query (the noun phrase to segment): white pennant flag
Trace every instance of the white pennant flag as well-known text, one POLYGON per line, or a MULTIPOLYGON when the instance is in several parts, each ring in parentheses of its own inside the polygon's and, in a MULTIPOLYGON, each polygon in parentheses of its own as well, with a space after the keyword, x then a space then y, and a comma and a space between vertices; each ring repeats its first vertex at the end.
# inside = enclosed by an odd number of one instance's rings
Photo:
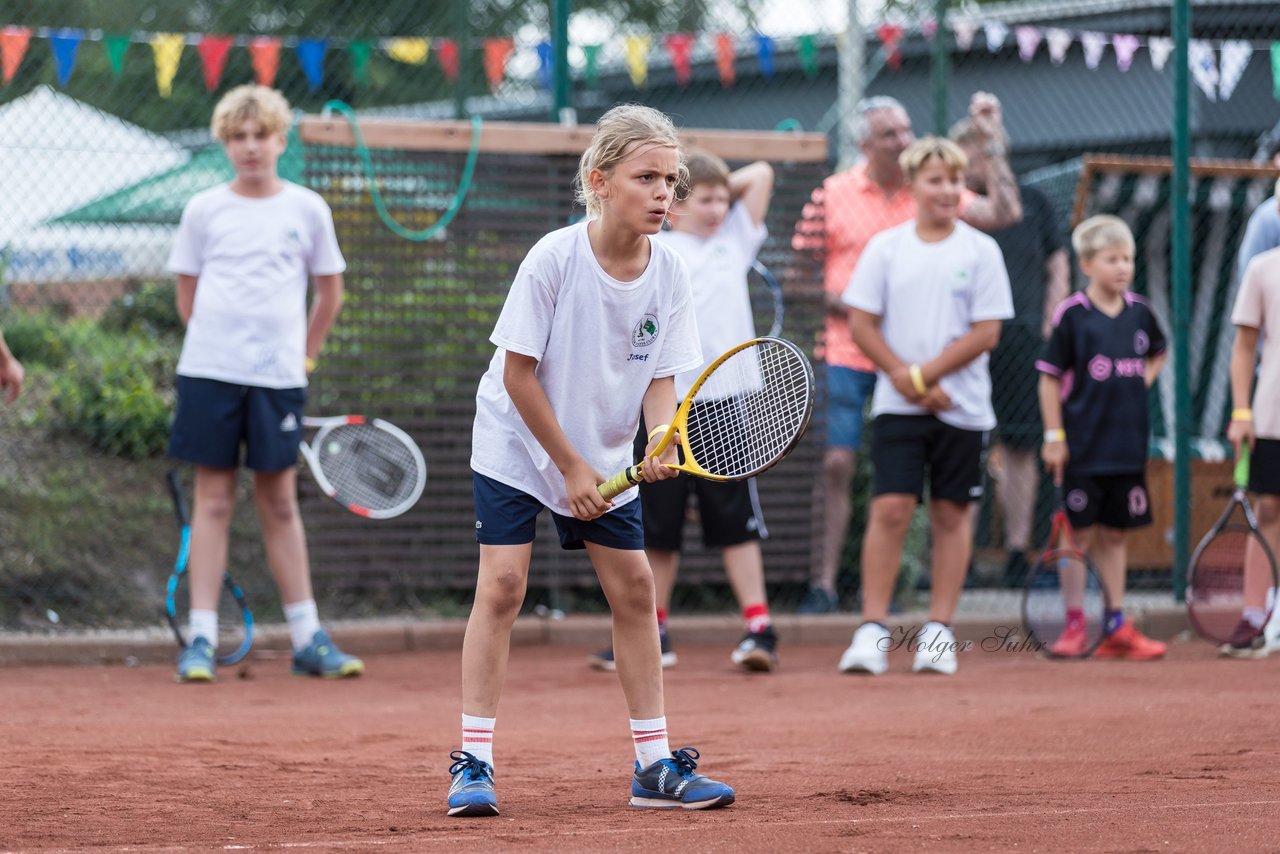
POLYGON ((955 34, 957 46, 964 51, 970 50, 976 31, 976 27, 974 23, 970 21, 955 21, 952 25, 955 34))
POLYGON ((1191 40, 1189 44, 1189 65, 1192 76, 1197 85, 1211 101, 1217 101, 1217 88, 1219 77, 1215 53, 1211 44, 1202 40, 1191 40))
POLYGON ((1073 40, 1070 32, 1059 28, 1049 28, 1045 36, 1051 58, 1054 64, 1060 65, 1064 62, 1066 55, 1073 40))
POLYGON ((1116 54, 1117 64, 1121 72, 1127 72, 1130 68, 1140 42, 1137 36, 1129 34, 1116 34, 1112 36, 1111 42, 1116 54))
POLYGON ((1081 39, 1086 65, 1091 70, 1097 70, 1107 43, 1107 36, 1101 32, 1087 31, 1081 33, 1081 39))
POLYGON ((984 32, 989 52, 996 53, 1001 50, 1007 37, 1009 30, 1005 24, 995 21, 984 23, 984 32))
POLYGON ((1173 42, 1171 38, 1161 37, 1152 37, 1148 39, 1148 47, 1153 68, 1158 71, 1162 70, 1166 63, 1173 49, 1173 42))
POLYGON ((1223 41, 1221 51, 1219 93, 1223 101, 1229 100, 1252 57, 1253 49, 1252 45, 1249 41, 1241 40, 1223 41))
POLYGON ((1020 58, 1024 62, 1029 62, 1033 59, 1042 37, 1040 29, 1033 26, 1017 26, 1015 30, 1015 36, 1019 49, 1020 58))

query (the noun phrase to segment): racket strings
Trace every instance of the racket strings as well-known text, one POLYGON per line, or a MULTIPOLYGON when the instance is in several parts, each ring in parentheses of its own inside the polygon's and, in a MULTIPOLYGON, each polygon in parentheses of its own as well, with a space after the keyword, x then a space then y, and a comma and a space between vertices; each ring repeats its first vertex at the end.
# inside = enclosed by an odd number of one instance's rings
POLYGON ((1192 563, 1186 595, 1189 613, 1199 633, 1217 642, 1229 641, 1242 616, 1245 603, 1245 569, 1247 556, 1253 536, 1247 528, 1230 526, 1216 533, 1199 551, 1192 563))
POLYGON ((810 372, 802 354, 779 342, 763 341, 756 345, 740 350, 718 366, 697 391, 688 415, 684 439, 685 450, 708 473, 725 477, 744 477, 766 468, 789 449, 805 428, 812 406, 812 385, 810 372))
POLYGON ((400 438, 372 423, 339 425, 318 440, 317 456, 321 469, 335 491, 335 497, 344 504, 357 506, 376 511, 388 510, 398 507, 412 498, 417 485, 418 470, 415 456, 400 438))
POLYGON ((1071 551, 1055 551, 1044 556, 1034 567, 1028 577, 1023 606, 1025 626, 1034 640, 1044 645, 1044 651, 1053 656, 1078 657, 1088 654, 1103 638, 1107 605, 1106 596, 1097 575, 1079 554, 1071 551), (1072 613, 1080 615, 1073 624, 1072 613))

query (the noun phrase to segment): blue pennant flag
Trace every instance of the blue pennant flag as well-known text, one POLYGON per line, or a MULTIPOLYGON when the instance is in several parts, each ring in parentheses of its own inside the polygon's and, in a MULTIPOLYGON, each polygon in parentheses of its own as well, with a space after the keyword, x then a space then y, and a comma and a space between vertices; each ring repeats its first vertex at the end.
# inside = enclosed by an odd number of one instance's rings
POLYGON ((324 73, 324 60, 327 49, 327 41, 323 39, 300 39, 296 47, 296 53, 305 76, 312 91, 318 90, 323 83, 324 73))
POLYGON ((774 61, 774 41, 770 37, 757 33, 755 37, 757 46, 759 67, 763 77, 769 79, 773 77, 775 72, 774 61))
POLYGON ((548 40, 539 43, 536 47, 539 64, 538 72, 540 84, 549 91, 553 85, 553 64, 554 60, 552 43, 548 40))
POLYGON ((61 86, 65 87, 68 83, 75 65, 77 49, 84 36, 83 31, 75 29, 63 29, 50 36, 51 47, 54 55, 58 81, 61 86))

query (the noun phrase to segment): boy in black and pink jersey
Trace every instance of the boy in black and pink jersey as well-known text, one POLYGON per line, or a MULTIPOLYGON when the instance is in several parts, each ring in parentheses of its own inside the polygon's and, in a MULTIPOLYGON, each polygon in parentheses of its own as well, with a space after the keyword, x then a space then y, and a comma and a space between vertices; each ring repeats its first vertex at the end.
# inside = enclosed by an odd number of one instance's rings
MULTIPOLYGON (((1147 392, 1165 361, 1165 335, 1147 300, 1129 291, 1134 275, 1134 238, 1124 220, 1103 214, 1085 220, 1073 231, 1072 242, 1089 285, 1066 299, 1055 310, 1052 333, 1036 366, 1040 372, 1039 397, 1045 431, 1042 458, 1055 483, 1061 485, 1069 519, 1100 572, 1112 609, 1106 614, 1106 636, 1094 654, 1100 658, 1152 659, 1164 655, 1167 645, 1143 636, 1124 617, 1122 606, 1125 584, 1127 530, 1152 524, 1145 478, 1148 437, 1147 392)), ((1070 609, 1064 634, 1050 647, 1053 654, 1079 656, 1087 645, 1083 610, 1070 609)))

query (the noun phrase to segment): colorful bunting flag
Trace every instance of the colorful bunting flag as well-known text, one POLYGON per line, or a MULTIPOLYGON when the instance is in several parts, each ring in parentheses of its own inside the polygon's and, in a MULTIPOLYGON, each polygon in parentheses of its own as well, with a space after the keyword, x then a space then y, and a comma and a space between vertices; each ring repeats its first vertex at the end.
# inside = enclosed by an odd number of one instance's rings
POLYGON ((687 86, 691 78, 691 53, 694 41, 693 37, 686 33, 674 33, 667 36, 665 42, 672 64, 678 86, 683 87, 687 86))
POLYGON ((1245 40, 1229 40, 1223 42, 1221 50, 1219 92, 1220 97, 1225 101, 1229 100, 1251 59, 1253 52, 1252 44, 1245 40))
POLYGON ((1020 59, 1024 62, 1030 62, 1034 57, 1042 38, 1041 30, 1037 27, 1031 26, 1017 26, 1015 30, 1015 39, 1018 45, 1020 59))
POLYGON ((1270 47, 1271 63, 1273 82, 1273 98, 1280 101, 1280 41, 1273 41, 1270 47))
POLYGON ((114 34, 104 34, 103 41, 109 64, 114 78, 118 78, 123 72, 125 58, 131 42, 131 36, 126 33, 118 33, 114 34))
POLYGON ((323 39, 303 38, 298 41, 295 51, 311 91, 316 91, 323 85, 324 71, 324 60, 327 49, 327 40, 323 39))
POLYGON ((1211 44, 1207 41, 1192 39, 1189 44, 1189 52, 1188 56, 1190 69, 1193 80, 1209 100, 1216 101, 1219 78, 1216 55, 1211 44))
POLYGON ((224 70, 227 57, 230 50, 234 43, 234 38, 229 36, 213 36, 207 35, 202 37, 197 46, 197 50, 201 60, 204 82, 206 91, 211 92, 218 87, 224 70))
POLYGON ((972 21, 964 20, 954 21, 952 27, 955 34, 957 46, 963 51, 970 51, 976 31, 976 26, 972 21))
POLYGON ((384 50, 392 59, 406 64, 421 65, 426 63, 430 52, 430 42, 424 38, 393 38, 387 40, 384 45, 384 50))
POLYGON ((1086 66, 1091 70, 1097 70, 1107 43, 1107 37, 1104 33, 1089 31, 1081 33, 1081 40, 1086 66))
POLYGON ((757 47, 759 68, 764 79, 772 79, 775 72, 774 55, 775 45, 773 39, 758 32, 755 37, 757 47))
POLYGON ((1173 42, 1171 38, 1161 37, 1148 37, 1148 48, 1153 68, 1158 71, 1163 69, 1173 49, 1173 42))
POLYGON ((1117 65, 1122 74, 1130 69, 1133 59, 1140 44, 1138 37, 1131 34, 1114 34, 1111 39, 1112 46, 1116 54, 1117 65))
POLYGON ((50 44, 54 56, 58 81, 61 86, 65 87, 68 83, 75 66, 78 47, 83 38, 83 31, 76 29, 63 29, 50 36, 50 44))
POLYGON ((810 34, 800 35, 797 44, 797 50, 802 69, 805 75, 810 78, 816 77, 818 72, 817 49, 815 36, 810 34))
POLYGON ((371 40, 353 40, 347 47, 351 57, 352 75, 356 84, 363 84, 367 82, 367 69, 373 46, 371 40))
POLYGON ((626 37, 624 41, 624 51, 631 81, 635 87, 642 88, 647 84, 648 64, 648 55, 652 41, 648 36, 640 35, 632 35, 626 37))
POLYGON ((1065 60, 1068 51, 1073 40, 1071 35, 1068 31, 1058 28, 1050 28, 1046 30, 1045 37, 1051 59, 1054 65, 1061 65, 1065 60))
POLYGON ((265 86, 273 86, 279 65, 279 54, 281 43, 279 38, 260 36, 252 39, 248 47, 251 57, 251 61, 257 84, 265 86))
POLYGON ((460 71, 460 61, 458 45, 454 39, 441 39, 438 46, 438 58, 445 77, 448 81, 457 81, 460 71))
POLYGON ((484 40, 484 62, 486 78, 492 91, 496 91, 505 78, 507 61, 514 50, 514 40, 510 38, 489 38, 484 40))
POLYGON ((1002 49, 1010 29, 1004 23, 997 21, 991 21, 984 24, 984 34, 989 53, 997 53, 1002 49))
POLYGON ((7 26, 0 30, 0 61, 3 71, 3 81, 6 85, 11 82, 21 64, 23 58, 28 47, 31 34, 31 30, 25 27, 7 26))
POLYGON ((172 84, 179 66, 182 51, 185 45, 185 34, 158 33, 153 36, 150 41, 154 56, 157 87, 162 98, 169 98, 172 93, 172 84))
POLYGON ((883 47, 886 57, 886 65, 895 72, 901 69, 901 59, 900 44, 903 33, 903 28, 899 26, 890 24, 882 24, 876 31, 877 36, 883 47))
POLYGON ((920 22, 920 29, 923 36, 928 42, 932 42, 937 32, 938 28, 937 21, 931 18, 926 18, 920 22))
POLYGON ((730 87, 734 84, 736 77, 736 53, 733 35, 726 33, 721 33, 716 35, 715 46, 717 71, 722 87, 730 87))
POLYGON ((553 45, 548 39, 536 44, 536 52, 539 60, 538 75, 540 85, 544 88, 550 90, 554 84, 554 74, 553 70, 554 56, 553 45))

